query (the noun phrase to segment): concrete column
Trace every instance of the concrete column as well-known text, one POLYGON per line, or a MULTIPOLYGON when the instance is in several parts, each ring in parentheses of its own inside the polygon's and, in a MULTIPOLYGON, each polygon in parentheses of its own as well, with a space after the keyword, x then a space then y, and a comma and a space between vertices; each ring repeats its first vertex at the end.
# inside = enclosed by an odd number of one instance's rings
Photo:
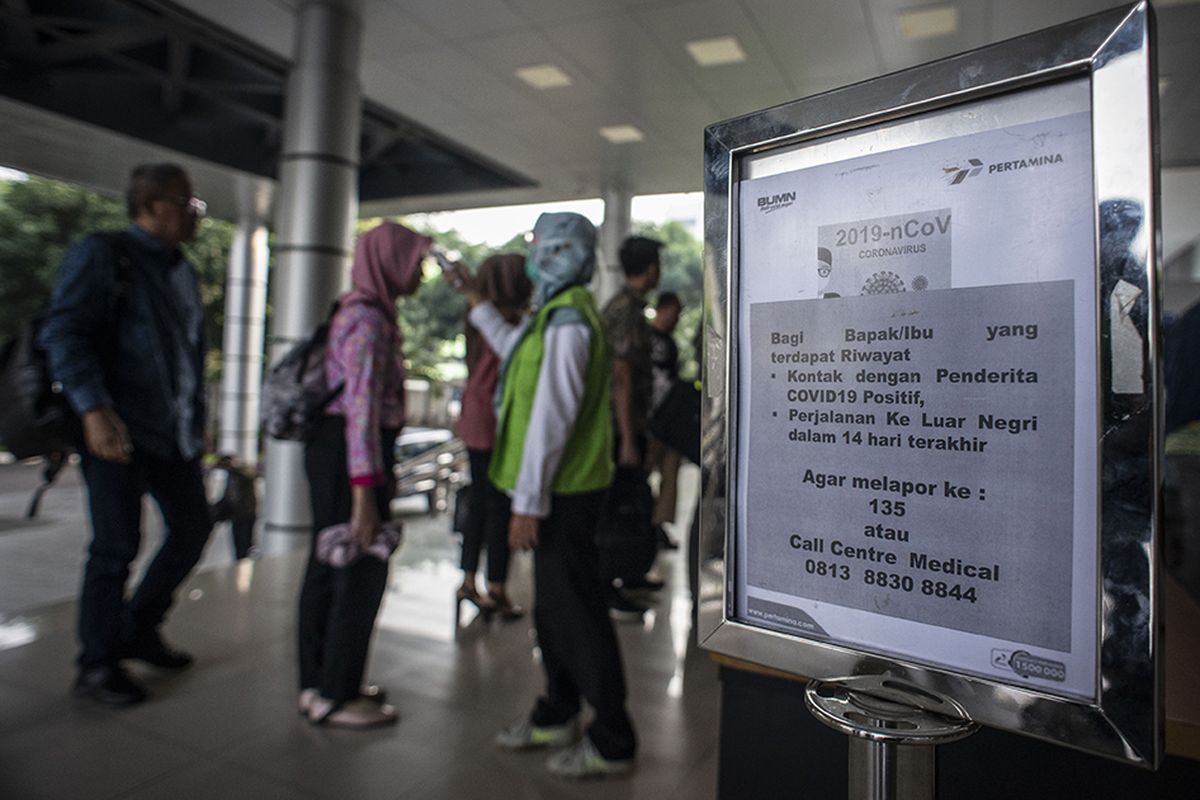
MULTIPOLYGON (((305 0, 298 6, 294 61, 288 84, 277 218, 276 271, 272 287, 273 314, 270 358, 272 362, 324 319, 334 298, 347 287, 354 221, 357 215, 357 182, 361 117, 361 89, 359 81, 361 22, 354 3, 329 0, 305 0)), ((303 444, 268 440, 266 469, 265 522, 267 528, 302 531, 311 527, 308 493, 303 467, 303 444)))
POLYGON ((237 181, 238 218, 231 249, 225 288, 223 363, 219 407, 219 437, 217 447, 219 453, 236 455, 243 464, 252 466, 258 463, 259 400, 264 357, 263 352, 269 252, 267 222, 272 193, 272 185, 264 180, 240 177, 237 181))
POLYGON ((605 217, 599 233, 600 252, 592 286, 598 305, 602 307, 619 289, 623 282, 623 277, 618 256, 620 245, 631 232, 631 209, 632 195, 628 190, 617 186, 609 186, 604 191, 605 217))

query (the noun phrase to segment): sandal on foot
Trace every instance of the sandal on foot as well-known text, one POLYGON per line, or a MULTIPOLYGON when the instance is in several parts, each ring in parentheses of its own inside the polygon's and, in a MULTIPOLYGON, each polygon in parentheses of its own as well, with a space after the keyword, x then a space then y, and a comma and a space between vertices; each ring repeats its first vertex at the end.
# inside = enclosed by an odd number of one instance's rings
POLYGON ((365 684, 360 687, 360 699, 366 700, 378 704, 385 704, 388 698, 388 690, 378 685, 370 684, 365 684))
POLYGON ((495 612, 503 621, 511 621, 519 619, 525 615, 525 610, 520 606, 512 603, 506 594, 495 592, 489 592, 489 597, 495 612))
POLYGON ((464 603, 475 606, 480 616, 485 622, 489 622, 495 609, 488 597, 469 587, 462 586, 456 591, 455 622, 455 628, 459 627, 462 616, 462 608, 464 603))
MULTIPOLYGON (((371 684, 364 684, 360 690, 360 698, 377 704, 385 704, 389 695, 386 688, 371 684)), ((312 706, 319 696, 319 690, 315 688, 309 688, 301 691, 298 702, 298 711, 301 716, 308 716, 312 706)))
POLYGON ((299 695, 298 704, 298 711, 301 716, 308 716, 312 706, 319 696, 319 691, 315 688, 308 688, 302 690, 299 695))
POLYGON ((380 727, 398 722, 399 715, 392 706, 361 699, 355 700, 340 704, 324 698, 317 698, 310 707, 308 718, 313 725, 358 730, 380 727))

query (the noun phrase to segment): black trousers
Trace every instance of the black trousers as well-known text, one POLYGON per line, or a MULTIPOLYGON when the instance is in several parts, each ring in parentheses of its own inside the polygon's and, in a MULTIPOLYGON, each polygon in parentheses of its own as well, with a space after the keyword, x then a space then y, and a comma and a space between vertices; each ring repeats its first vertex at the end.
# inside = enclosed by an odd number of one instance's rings
POLYGON ((468 449, 471 482, 467 518, 463 531, 461 567, 466 574, 474 574, 478 569, 481 549, 487 547, 487 576, 489 581, 500 583, 506 582, 509 559, 509 548, 507 538, 511 504, 510 498, 491 483, 488 473, 492 451, 468 449))
POLYGON ((81 457, 81 469, 87 488, 93 535, 85 568, 79 605, 78 632, 82 648, 77 662, 84 668, 114 665, 120 657, 120 644, 150 633, 160 625, 173 600, 175 590, 201 558, 211 527, 199 459, 186 460, 179 456, 162 458, 134 449, 128 465, 102 460, 85 453, 81 457), (141 541, 142 498, 148 491, 161 511, 165 525, 165 537, 136 590, 127 602, 125 597, 130 565, 138 554, 141 541))
POLYGON ((553 495, 550 515, 540 523, 538 547, 534 551, 535 579, 534 619, 546 678, 546 693, 538 699, 530 720, 540 726, 563 724, 579 711, 582 697, 596 713, 587 735, 605 758, 620 759, 633 757, 638 743, 625 707, 626 689, 618 643, 608 611, 605 587, 599 578, 594 528, 606 493, 597 492, 577 495, 553 495))
MULTIPOLYGON (((359 697, 374 622, 387 583, 388 565, 373 557, 362 557, 343 569, 321 563, 315 556, 316 534, 324 528, 349 521, 353 502, 347 466, 344 417, 326 416, 305 449, 305 468, 310 488, 313 522, 313 539, 300 595, 298 635, 300 689, 318 688, 322 697, 341 703, 359 697)), ((389 520, 396 430, 381 430, 381 444, 387 481, 376 489, 376 499, 381 521, 389 520)))
POLYGON ((232 515, 216 515, 211 519, 214 525, 224 522, 230 522, 231 541, 234 559, 239 560, 248 557, 253 546, 253 530, 256 523, 256 516, 232 515))

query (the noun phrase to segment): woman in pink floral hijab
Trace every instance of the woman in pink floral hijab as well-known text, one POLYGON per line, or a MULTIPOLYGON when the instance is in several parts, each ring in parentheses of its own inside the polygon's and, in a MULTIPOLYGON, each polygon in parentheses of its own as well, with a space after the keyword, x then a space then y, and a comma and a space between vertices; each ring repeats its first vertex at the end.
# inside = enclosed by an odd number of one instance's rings
POLYGON ((368 553, 388 518, 392 491, 393 441, 405 422, 404 374, 401 336, 396 320, 396 299, 414 293, 420 284, 421 266, 432 240, 393 222, 386 222, 359 237, 351 274, 353 289, 341 298, 330 328, 326 367, 327 385, 344 387, 330 405, 305 451, 305 466, 311 493, 314 539, 300 597, 299 632, 300 711, 314 724, 364 729, 394 722, 398 716, 376 687, 363 688, 363 677, 374 620, 387 582, 388 562, 368 553), (334 566, 319 559, 315 545, 317 532, 347 522, 354 540, 365 554, 345 566, 334 566))

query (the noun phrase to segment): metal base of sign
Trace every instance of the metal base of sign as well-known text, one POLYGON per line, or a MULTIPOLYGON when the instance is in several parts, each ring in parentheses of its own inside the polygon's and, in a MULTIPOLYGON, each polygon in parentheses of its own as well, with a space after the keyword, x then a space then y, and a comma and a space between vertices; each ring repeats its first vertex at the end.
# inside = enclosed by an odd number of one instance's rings
POLYGON ((813 715, 823 723, 849 736, 849 800, 934 800, 936 789, 935 761, 936 745, 955 741, 970 735, 978 728, 958 703, 886 675, 847 678, 828 682, 813 681, 806 689, 806 704, 813 715))

